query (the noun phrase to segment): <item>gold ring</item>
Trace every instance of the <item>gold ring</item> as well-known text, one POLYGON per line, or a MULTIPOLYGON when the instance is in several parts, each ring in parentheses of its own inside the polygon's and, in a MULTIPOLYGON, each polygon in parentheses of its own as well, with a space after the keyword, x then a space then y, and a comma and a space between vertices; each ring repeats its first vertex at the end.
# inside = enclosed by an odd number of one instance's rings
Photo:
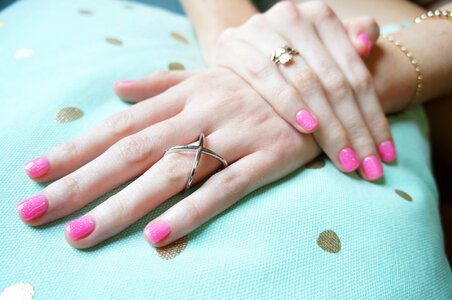
POLYGON ((293 61, 293 57, 298 54, 299 54, 299 52, 293 48, 286 45, 287 46, 279 47, 275 49, 274 49, 271 55, 271 59, 275 64, 279 64, 280 63, 284 65, 285 65, 293 61))

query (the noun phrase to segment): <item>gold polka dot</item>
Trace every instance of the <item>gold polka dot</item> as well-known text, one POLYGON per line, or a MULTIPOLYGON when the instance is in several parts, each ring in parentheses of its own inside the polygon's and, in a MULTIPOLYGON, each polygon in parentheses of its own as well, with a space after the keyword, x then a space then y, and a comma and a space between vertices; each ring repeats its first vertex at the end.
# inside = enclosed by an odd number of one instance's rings
POLYGON ((0 28, 4 27, 5 25, 6 27, 6 22, 0 20, 0 28))
POLYGON ((80 9, 79 12, 80 14, 87 15, 92 15, 92 11, 85 9, 80 9))
POLYGON ((171 62, 170 64, 169 62, 168 69, 171 70, 185 70, 185 66, 183 64, 176 62, 171 62))
POLYGON ((395 193, 404 199, 410 201, 412 201, 412 197, 410 195, 403 191, 396 189, 395 188, 395 193))
POLYGON ((319 157, 307 164, 306 165, 305 167, 309 169, 316 169, 323 168, 325 165, 325 161, 323 157, 319 157))
POLYGON ((84 115, 83 111, 78 108, 74 107, 67 107, 63 108, 57 113, 55 118, 58 123, 65 123, 74 121, 80 118, 84 115))
POLYGON ((106 39, 106 43, 107 42, 113 45, 118 46, 122 46, 123 44, 124 43, 120 40, 115 38, 109 37, 107 37, 106 39))
POLYGON ((169 260, 174 258, 180 254, 186 247, 188 243, 188 238, 189 237, 185 236, 165 246, 156 248, 156 250, 158 254, 162 259, 169 260))
POLYGON ((171 36, 178 41, 185 44, 189 44, 189 42, 187 38, 181 34, 176 32, 171 32, 171 36))
POLYGON ((34 293, 34 289, 32 285, 28 283, 22 282, 18 283, 16 283, 10 286, 5 288, 0 295, 0 300, 16 299, 19 300, 29 300, 33 299, 34 293))
POLYGON ((34 50, 29 48, 24 48, 19 50, 15 53, 15 57, 18 59, 21 59, 29 57, 33 55, 34 55, 34 50))
POLYGON ((327 230, 320 233, 320 234, 317 240, 317 244, 324 250, 331 253, 336 253, 340 251, 341 247, 341 243, 339 238, 335 232, 331 230, 327 230))

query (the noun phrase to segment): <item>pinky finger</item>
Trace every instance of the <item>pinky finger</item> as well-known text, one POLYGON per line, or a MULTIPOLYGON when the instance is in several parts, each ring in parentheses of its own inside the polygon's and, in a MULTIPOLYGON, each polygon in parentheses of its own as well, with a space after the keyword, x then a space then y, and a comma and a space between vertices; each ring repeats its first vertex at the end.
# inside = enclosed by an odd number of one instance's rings
POLYGON ((153 245, 157 247, 165 246, 178 239, 188 234, 235 203, 243 197, 262 186, 274 180, 268 176, 263 179, 264 174, 270 174, 269 170, 273 167, 271 161, 266 153, 262 152, 254 152, 231 165, 209 178, 200 188, 190 195, 170 208, 157 218, 149 223, 144 230, 144 234, 147 240, 153 245))
POLYGON ((139 80, 122 80, 115 82, 114 89, 117 95, 123 100, 129 102, 138 102, 165 92, 168 89, 174 86, 193 75, 193 72, 185 71, 169 71, 161 70, 139 80))

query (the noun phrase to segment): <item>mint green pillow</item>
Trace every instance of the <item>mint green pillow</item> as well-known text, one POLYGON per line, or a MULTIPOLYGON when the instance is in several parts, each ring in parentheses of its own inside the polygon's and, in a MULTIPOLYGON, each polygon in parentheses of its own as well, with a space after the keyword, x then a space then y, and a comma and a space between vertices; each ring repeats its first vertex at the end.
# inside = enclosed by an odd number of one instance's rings
POLYGON ((16 299, 20 293, 35 299, 313 299, 452 299, 452 274, 445 255, 437 189, 431 171, 427 120, 421 107, 389 118, 399 156, 396 164, 385 165, 385 179, 373 184, 356 176, 343 174, 326 158, 321 158, 281 180, 258 190, 189 235, 162 249, 153 248, 144 239, 142 230, 146 224, 180 199, 181 195, 173 198, 117 236, 92 249, 76 250, 66 243, 63 234, 64 224, 82 215, 103 201, 105 196, 72 215, 39 228, 28 227, 19 219, 15 206, 19 201, 40 191, 44 186, 28 179, 23 169, 24 163, 56 145, 88 129, 112 113, 130 107, 115 96, 111 86, 115 80, 138 78, 176 62, 191 70, 205 67, 189 21, 185 17, 160 8, 131 2, 108 0, 21 0, 0 13, 0 88, 1 110, 0 182, 1 190, 0 213, 1 265, 0 284, 1 299, 16 299))

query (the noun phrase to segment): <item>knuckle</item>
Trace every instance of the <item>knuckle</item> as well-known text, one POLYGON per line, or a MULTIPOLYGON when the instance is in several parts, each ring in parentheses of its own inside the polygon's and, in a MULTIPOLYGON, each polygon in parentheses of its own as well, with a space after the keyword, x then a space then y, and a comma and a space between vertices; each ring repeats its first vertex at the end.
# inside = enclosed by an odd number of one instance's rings
POLYGON ((190 163, 186 157, 179 153, 171 153, 171 154, 163 156, 160 166, 162 169, 162 174, 165 174, 165 179, 170 186, 182 188, 186 182, 188 178, 190 163))
POLYGON ((358 92, 365 93, 371 91, 373 88, 373 80, 369 73, 365 71, 361 70, 356 70, 356 72, 353 72, 353 77, 351 80, 351 84, 354 90, 358 92))
POLYGON ((300 14, 297 5, 291 1, 280 1, 271 8, 268 12, 269 14, 279 18, 283 18, 286 20, 292 21, 292 22, 296 21, 300 19, 300 14))
POLYGON ((105 120, 103 127, 115 138, 120 138, 129 134, 133 129, 133 118, 129 110, 126 110, 115 114, 105 120))
POLYGON ((337 121, 336 122, 332 122, 328 123, 327 127, 324 134, 322 134, 321 140, 326 141, 328 141, 330 145, 342 145, 348 140, 348 136, 347 132, 343 126, 342 124, 337 121))
POLYGON ((310 3, 310 7, 311 6, 309 11, 319 19, 327 19, 335 17, 335 14, 331 7, 324 2, 322 1, 313 1, 310 3))
POLYGON ((374 129, 374 130, 387 133, 388 132, 390 132, 388 121, 385 116, 378 116, 380 117, 375 117, 370 120, 369 124, 370 128, 374 129))
POLYGON ((61 156, 68 160, 75 160, 79 157, 80 153, 76 143, 73 140, 69 140, 58 146, 55 150, 59 153, 61 154, 61 156))
POLYGON ((68 175, 59 180, 59 186, 60 184, 62 191, 63 189, 63 193, 67 199, 72 200, 79 199, 80 191, 81 193, 80 184, 76 177, 72 174, 73 175, 68 175))
POLYGON ((295 86, 299 87, 303 92, 304 93, 310 93, 315 90, 318 86, 318 82, 319 82, 317 74, 310 68, 306 68, 305 70, 298 72, 295 73, 293 77, 294 82, 295 86))
POLYGON ((204 214, 199 204, 196 200, 191 200, 193 201, 184 201, 183 203, 182 211, 189 217, 190 223, 194 224, 198 224, 202 222, 204 214))
POLYGON ((112 212, 116 215, 118 220, 130 220, 131 218, 130 213, 131 211, 128 205, 126 204, 131 202, 119 195, 121 194, 116 194, 108 199, 104 204, 107 207, 104 207, 104 211, 108 212, 112 212))
POLYGON ((229 171, 231 172, 225 172, 218 180, 218 186, 221 186, 225 193, 230 196, 237 193, 240 193, 243 189, 245 185, 246 179, 248 177, 252 177, 252 174, 253 170, 247 170, 246 175, 245 173, 241 174, 237 172, 229 171))
POLYGON ((300 139, 294 138, 294 134, 290 131, 285 128, 281 128, 277 135, 277 143, 272 143, 272 151, 274 155, 276 155, 278 160, 280 161, 289 157, 295 152, 298 152, 294 149, 299 149, 301 146, 300 139))
POLYGON ((275 94, 276 97, 274 98, 277 102, 279 107, 280 104, 282 109, 283 107, 283 111, 287 111, 291 108, 293 103, 298 99, 300 98, 300 97, 297 91, 293 87, 289 86, 290 87, 283 87, 278 90, 275 94))
POLYGON ((127 163, 132 164, 139 163, 144 161, 148 158, 150 150, 147 139, 141 136, 132 136, 125 138, 118 142, 115 147, 116 149, 116 153, 117 157, 127 163))
POLYGON ((324 85, 326 90, 328 94, 335 96, 335 98, 339 98, 340 99, 344 98, 349 94, 349 90, 350 88, 344 76, 341 72, 337 71, 328 71, 324 78, 324 85))

